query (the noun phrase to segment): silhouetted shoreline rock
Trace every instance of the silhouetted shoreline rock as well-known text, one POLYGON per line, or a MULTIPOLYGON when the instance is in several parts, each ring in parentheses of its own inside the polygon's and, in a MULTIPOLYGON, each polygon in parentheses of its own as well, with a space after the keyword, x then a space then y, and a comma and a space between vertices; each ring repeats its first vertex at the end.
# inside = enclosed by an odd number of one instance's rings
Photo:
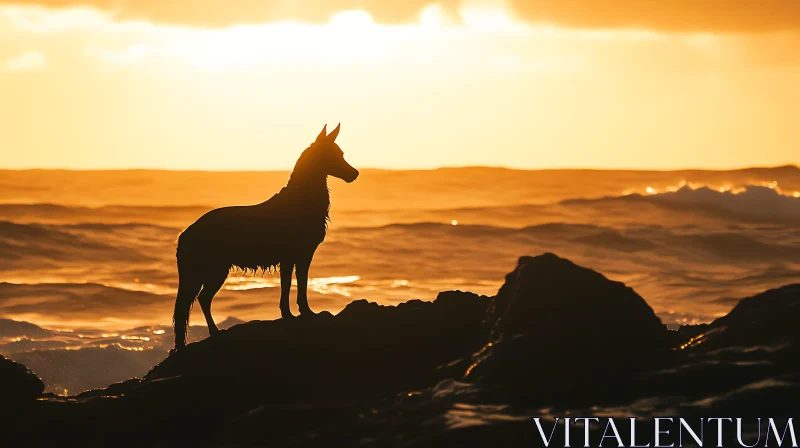
POLYGON ((207 339, 188 346, 185 351, 171 356, 155 367, 144 378, 144 386, 153 381, 179 377, 225 378, 249 386, 254 401, 289 402, 301 399, 319 402, 378 398, 407 390, 429 387, 453 374, 446 365, 468 358, 479 346, 481 341, 480 330, 488 301, 488 297, 465 293, 445 292, 432 302, 414 300, 394 306, 382 306, 362 300, 354 301, 336 316, 324 312, 312 318, 297 318, 289 320, 257 321, 235 326, 225 331, 216 339, 207 339))
POLYGON ((8 359, 0 355, 0 408, 4 404, 10 404, 34 400, 42 395, 45 387, 43 382, 29 369, 23 365, 8 359))
POLYGON ((744 345, 749 346, 772 346, 800 341, 800 284, 793 284, 774 289, 743 299, 726 315, 712 322, 705 330, 703 338, 697 339, 694 345, 707 349, 729 347, 744 345))
POLYGON ((335 316, 325 312, 313 317, 241 323, 222 332, 218 338, 202 340, 158 363, 143 379, 133 379, 66 399, 52 396, 36 401, 44 386, 30 371, 13 362, 12 377, 1 376, 3 388, 25 391, 20 397, 30 403, 5 421, 12 435, 30 437, 43 444, 150 445, 192 445, 397 446, 406 445, 511 446, 536 440, 529 417, 559 409, 595 416, 604 410, 639 415, 721 415, 755 399, 779 412, 791 411, 777 400, 800 394, 800 335, 798 331, 800 285, 790 285, 744 299, 728 315, 708 324, 669 332, 646 302, 629 287, 550 253, 521 259, 495 297, 457 291, 441 292, 433 303, 414 300, 389 307, 357 299, 335 316))
MULTIPOLYGON (((554 391, 562 384, 573 388, 583 386, 589 391, 595 384, 626 383, 635 374, 665 363, 674 347, 670 333, 646 302, 630 288, 619 282, 611 281, 597 272, 579 266, 550 252, 539 256, 520 258, 516 269, 506 276, 506 280, 496 296, 491 299, 483 328, 486 339, 484 348, 476 355, 469 377, 511 389, 518 393, 528 391, 532 382, 548 383, 554 391)), ((533 391, 540 399, 549 392, 537 389, 533 391)))

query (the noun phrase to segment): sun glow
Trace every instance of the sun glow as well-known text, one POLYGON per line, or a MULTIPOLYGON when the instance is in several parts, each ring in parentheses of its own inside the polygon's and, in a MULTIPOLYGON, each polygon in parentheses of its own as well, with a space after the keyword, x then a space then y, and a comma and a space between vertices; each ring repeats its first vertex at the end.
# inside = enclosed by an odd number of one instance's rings
MULTIPOLYGON (((305 143, 309 122, 341 121, 355 125, 346 132, 348 156, 356 165, 396 169, 471 165, 534 168, 571 167, 664 169, 687 166, 713 167, 796 163, 797 128, 773 116, 797 116, 798 102, 782 101, 798 94, 795 64, 774 65, 797 44, 768 34, 756 36, 714 33, 681 33, 658 29, 578 27, 531 20, 515 3, 501 0, 466 0, 462 2, 433 2, 419 9, 371 7, 370 2, 345 2, 351 7, 363 4, 365 9, 330 10, 304 22, 303 2, 277 2, 300 14, 270 13, 217 26, 153 14, 122 14, 128 2, 118 8, 67 7, 50 8, 21 4, 0 4, 0 34, 9 37, 0 44, 0 96, 9 106, 0 112, 3 136, 18 149, 0 153, 0 166, 15 168, 146 168, 233 170, 247 169, 290 169, 297 158, 293 152, 267 151, 263 148, 293 148, 305 143), (724 73, 729 81, 708 86, 707 73, 724 73), (48 122, 48 133, 40 133, 42 115, 69 117, 48 122), (408 11, 402 20, 385 20, 388 9, 408 11), (218 157, 221 148, 236 148, 239 157, 218 157), (740 111, 759 109, 771 112, 746 119, 740 111), (683 94, 677 98, 668 87, 679 82, 683 94), (523 141, 538 151, 520 151, 518 142, 523 141), (391 132, 398 126, 415 132, 391 132), (372 150, 381 141, 387 150, 372 150)), ((135 10, 170 12, 183 8, 144 1, 151 6, 135 10)))
MULTIPOLYGON (((333 15, 327 24, 316 25, 294 22, 284 22, 254 25, 241 25, 219 30, 194 29, 174 27, 161 30, 165 38, 159 46, 153 47, 142 44, 136 44, 118 52, 95 48, 92 52, 106 61, 121 65, 135 62, 147 56, 168 58, 174 60, 183 60, 195 69, 211 71, 246 69, 273 62, 316 63, 338 66, 359 62, 377 62, 390 63, 409 56, 408 51, 403 49, 405 42, 434 39, 436 32, 443 36, 446 20, 441 10, 435 7, 423 9, 417 23, 390 26, 375 23, 371 15, 363 10, 344 11, 333 15)), ((496 20, 487 22, 481 21, 482 13, 473 13, 469 15, 480 29, 501 25, 496 20)))
POLYGON ((330 24, 334 26, 341 27, 350 33, 355 29, 369 27, 375 25, 371 15, 367 12, 362 10, 351 10, 337 13, 331 17, 330 24))
POLYGON ((506 10, 499 8, 486 5, 467 5, 461 11, 461 17, 467 27, 481 31, 499 31, 508 30, 514 28, 515 22, 511 15, 506 10))
POLYGON ((433 4, 421 9, 416 22, 389 25, 376 23, 368 11, 359 9, 342 11, 332 15, 327 23, 317 24, 289 21, 237 25, 224 28, 212 29, 150 23, 145 21, 118 21, 110 14, 91 8, 76 8, 54 9, 14 6, 0 7, 0 19, 5 18, 16 29, 36 33, 54 33, 85 28, 97 32, 111 31, 142 36, 138 41, 121 47, 112 40, 92 43, 83 50, 84 55, 112 66, 128 67, 144 63, 183 61, 193 69, 211 72, 252 69, 265 63, 278 62, 313 63, 344 65, 355 62, 372 62, 395 63, 406 58, 418 58, 434 49, 428 44, 408 46, 411 42, 439 41, 469 32, 493 32, 513 34, 526 27, 497 5, 468 5, 460 10, 460 21, 447 15, 440 6, 433 4))

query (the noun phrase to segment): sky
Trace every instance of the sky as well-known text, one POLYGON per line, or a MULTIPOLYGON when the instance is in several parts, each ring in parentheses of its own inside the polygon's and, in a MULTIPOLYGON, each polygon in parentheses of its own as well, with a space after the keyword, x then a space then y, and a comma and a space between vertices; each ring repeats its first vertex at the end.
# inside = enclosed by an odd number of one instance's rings
POLYGON ((505 0, 380 1, 376 0, 197 0, 191 3, 183 0, 0 0, 0 168, 271 170, 288 169, 323 127, 343 123, 338 142, 353 166, 395 169, 479 165, 519 168, 630 168, 635 169, 724 168, 800 164, 800 5, 794 0, 505 0))

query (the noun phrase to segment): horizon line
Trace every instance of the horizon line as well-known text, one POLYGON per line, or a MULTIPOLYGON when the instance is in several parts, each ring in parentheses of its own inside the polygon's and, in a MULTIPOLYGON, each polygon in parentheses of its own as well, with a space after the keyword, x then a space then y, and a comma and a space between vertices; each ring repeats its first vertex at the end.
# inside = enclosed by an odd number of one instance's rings
MULTIPOLYGON (((358 168, 362 171, 425 171, 473 169, 521 171, 599 171, 609 172, 616 171, 659 172, 702 171, 722 172, 741 171, 759 169, 769 170, 791 168, 800 170, 800 164, 787 163, 778 165, 766 166, 742 166, 730 168, 711 168, 689 167, 661 169, 655 168, 616 168, 568 167, 536 168, 514 167, 496 165, 460 165, 423 168, 393 168, 371 167, 358 168)), ((0 167, 0 171, 49 171, 54 172, 58 171, 77 172, 116 172, 131 171, 154 172, 182 172, 186 173, 195 172, 228 173, 281 173, 290 172, 294 169, 272 169, 256 170, 250 169, 244 170, 230 169, 186 169, 133 167, 129 168, 42 168, 38 167, 20 168, 10 168, 0 167)))

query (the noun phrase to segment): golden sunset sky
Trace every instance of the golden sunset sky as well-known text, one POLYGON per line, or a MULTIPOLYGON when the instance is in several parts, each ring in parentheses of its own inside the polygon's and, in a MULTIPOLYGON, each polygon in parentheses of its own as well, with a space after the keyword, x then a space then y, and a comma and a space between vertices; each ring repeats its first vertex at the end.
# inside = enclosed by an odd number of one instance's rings
POLYGON ((793 0, 445 0, 441 1, 315 0, 33 0, 0 2, 0 168, 135 168, 261 170, 288 169, 325 124, 343 123, 339 143, 355 167, 408 168, 478 165, 524 168, 719 168, 800 164, 800 2, 793 0))

